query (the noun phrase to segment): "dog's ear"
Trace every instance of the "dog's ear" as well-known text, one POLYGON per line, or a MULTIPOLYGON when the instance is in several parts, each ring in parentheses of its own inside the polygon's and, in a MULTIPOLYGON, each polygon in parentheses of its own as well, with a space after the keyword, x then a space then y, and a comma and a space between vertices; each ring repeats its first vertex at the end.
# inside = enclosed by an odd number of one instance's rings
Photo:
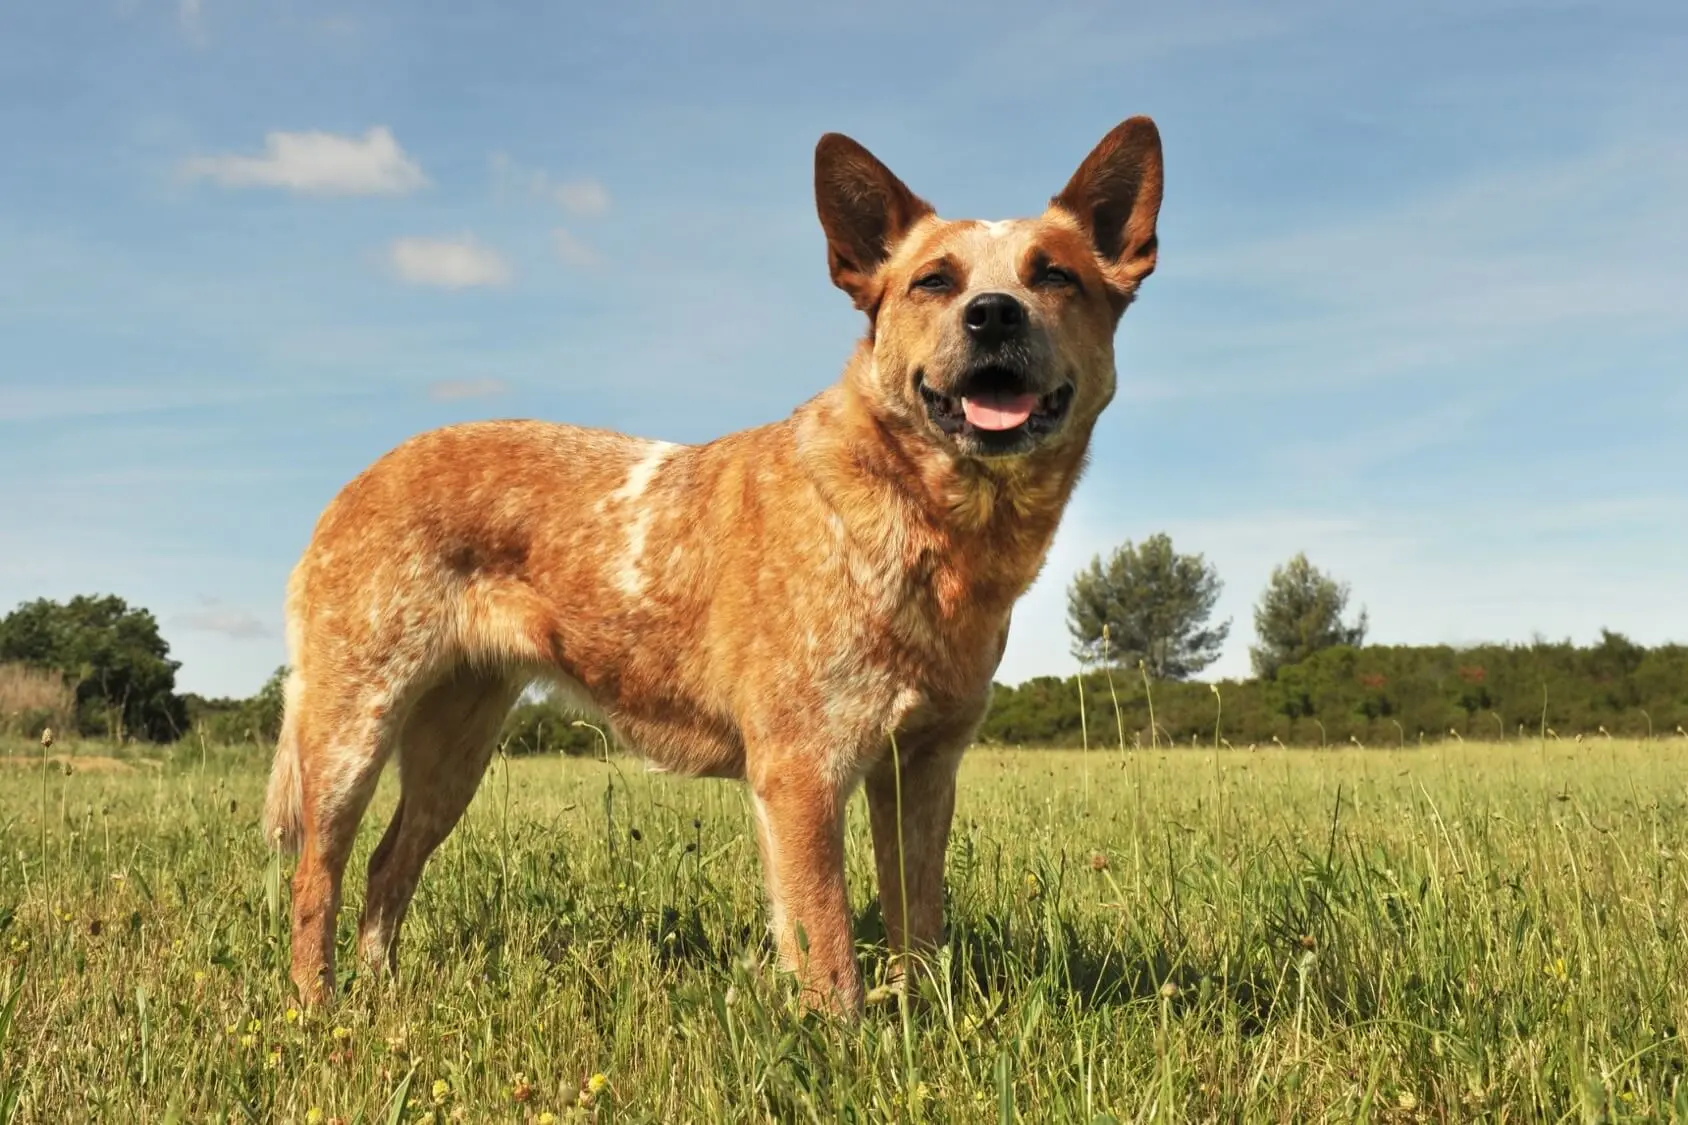
POLYGON ((1065 187, 1051 203, 1073 215, 1086 230, 1102 263, 1108 284, 1124 302, 1128 302, 1137 285, 1155 269, 1158 249, 1156 225, 1163 189, 1162 149, 1158 129, 1150 118, 1138 115, 1119 124, 1091 151, 1065 187))
POLYGON ((934 211, 928 203, 911 192, 886 166, 858 143, 842 134, 828 133, 819 140, 815 154, 815 186, 818 215, 826 237, 829 267, 833 283, 851 295, 856 307, 869 311, 877 302, 876 272, 890 252, 918 219, 934 211))

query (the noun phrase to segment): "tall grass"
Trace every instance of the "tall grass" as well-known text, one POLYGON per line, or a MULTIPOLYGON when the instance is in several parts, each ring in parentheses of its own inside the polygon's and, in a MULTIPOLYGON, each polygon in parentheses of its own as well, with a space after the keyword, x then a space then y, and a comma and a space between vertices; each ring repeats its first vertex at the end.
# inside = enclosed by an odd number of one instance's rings
POLYGON ((76 710, 75 690, 61 675, 15 663, 0 663, 0 734, 33 738, 39 736, 43 728, 50 727, 61 732, 73 729, 76 710))
MULTIPOLYGON (((343 1001, 324 1015, 297 1015, 285 976, 285 871, 257 838, 262 769, 229 757, 158 771, 53 773, 47 844, 36 839, 34 788, 0 776, 0 1121, 133 1120, 381 1121, 942 1121, 1688 1120, 1688 748, 1681 740, 1314 751, 1141 750, 1097 765, 1078 752, 976 751, 966 762, 950 861, 950 937, 906 1012, 891 988, 857 1028, 795 1014, 790 984, 770 969, 751 822, 739 787, 649 776, 622 759, 497 761, 467 819, 432 862, 406 928, 397 983, 359 977, 349 945, 363 893, 361 867, 393 804, 386 784, 360 838, 341 926, 343 1001)), ((887 971, 863 806, 851 806, 849 877, 870 989, 887 971)))

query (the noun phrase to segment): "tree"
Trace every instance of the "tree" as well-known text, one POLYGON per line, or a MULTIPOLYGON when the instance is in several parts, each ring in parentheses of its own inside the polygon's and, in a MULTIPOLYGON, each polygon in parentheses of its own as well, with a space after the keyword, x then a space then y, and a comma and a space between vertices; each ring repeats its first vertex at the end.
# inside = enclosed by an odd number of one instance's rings
POLYGON ((158 742, 177 738, 188 725, 185 705, 175 692, 175 675, 180 663, 168 658, 169 650, 150 611, 130 607, 118 596, 78 596, 63 604, 44 599, 24 603, 0 621, 0 662, 11 661, 64 674, 75 684, 77 724, 83 734, 128 733, 158 742))
POLYGON ((1353 624, 1345 624, 1342 619, 1349 597, 1349 587, 1315 568, 1301 552, 1285 564, 1275 568, 1255 610, 1254 619, 1259 644, 1250 650, 1254 672, 1260 677, 1272 680, 1285 665, 1297 664, 1323 649, 1341 645, 1360 647, 1369 626, 1364 609, 1353 624))
POLYGON ((278 739, 284 711, 285 689, 289 668, 284 665, 277 668, 253 696, 246 698, 205 698, 193 693, 183 694, 183 699, 190 724, 198 734, 213 742, 230 745, 251 744, 271 747, 278 739))
POLYGON ((1076 643, 1074 654, 1084 661, 1135 667, 1142 660, 1152 677, 1183 681, 1215 661, 1230 629, 1230 621, 1207 627, 1223 584, 1201 554, 1178 555, 1167 535, 1161 532, 1135 547, 1129 540, 1104 562, 1099 556, 1076 575, 1069 589, 1068 625, 1076 643))

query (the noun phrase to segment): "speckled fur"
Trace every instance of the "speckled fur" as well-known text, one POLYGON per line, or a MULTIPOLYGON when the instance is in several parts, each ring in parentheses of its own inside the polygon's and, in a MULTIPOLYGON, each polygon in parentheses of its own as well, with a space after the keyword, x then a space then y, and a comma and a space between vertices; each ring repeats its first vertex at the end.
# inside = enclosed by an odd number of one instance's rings
POLYGON ((1041 217, 1005 222, 944 221, 854 141, 831 134, 816 149, 817 201, 833 279, 868 314, 870 327, 836 383, 782 421, 691 447, 530 420, 462 424, 418 435, 378 460, 331 501, 288 585, 291 680, 266 811, 266 832, 300 856, 293 880, 292 978, 308 1002, 331 993, 334 925, 348 852, 385 761, 397 758, 402 799, 372 859, 358 948, 374 967, 396 965, 398 932, 427 858, 456 825, 480 782, 502 719, 524 684, 547 677, 606 718, 619 740, 673 773, 745 779, 752 792, 777 947, 810 1002, 852 1013, 862 1003, 844 884, 842 810, 865 778, 884 914, 895 951, 928 948, 942 936, 943 867, 960 758, 984 713, 1014 604, 1036 577, 1085 459, 1093 425, 1114 394, 1113 336, 1120 316, 1155 263, 1161 168, 1158 133, 1141 117, 1110 132, 1041 217), (1071 380, 1076 394, 1064 427, 1023 456, 983 459, 963 455, 925 416, 912 373, 940 387, 959 379, 967 356, 960 309, 971 293, 1011 292, 1027 307, 1035 361, 1071 380), (952 292, 936 295, 911 284, 937 262, 957 276, 952 292), (1042 286, 1033 275, 1051 260, 1078 278, 1072 287, 1042 286), (903 856, 899 857, 892 738, 901 764, 903 856))

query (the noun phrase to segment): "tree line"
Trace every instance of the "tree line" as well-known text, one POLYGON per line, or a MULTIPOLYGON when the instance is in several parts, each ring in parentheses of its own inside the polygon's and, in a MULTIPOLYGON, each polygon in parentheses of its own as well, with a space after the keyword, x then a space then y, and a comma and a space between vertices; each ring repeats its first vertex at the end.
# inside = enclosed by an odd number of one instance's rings
POLYGON ((1140 669, 1103 668, 1068 677, 1040 677, 1014 687, 998 686, 979 738, 985 743, 1050 747, 1187 745, 1410 746, 1427 740, 1576 739, 1608 737, 1688 737, 1688 645, 1643 648, 1617 633, 1603 630, 1601 642, 1591 646, 1536 641, 1528 645, 1324 647, 1299 663, 1280 667, 1272 678, 1202 683, 1145 679, 1140 669))
POLYGON ((1015 687, 997 686, 980 738, 1006 744, 1073 746, 1114 741, 1131 745, 1188 744, 1404 745, 1426 739, 1688 735, 1688 646, 1644 648, 1607 629, 1593 646, 1545 642, 1467 647, 1366 645, 1368 614, 1348 615, 1351 588, 1298 554, 1273 570, 1253 609, 1252 678, 1211 684, 1188 682, 1217 659, 1232 624, 1211 620, 1223 585, 1215 568, 1201 554, 1180 554, 1164 533, 1095 558, 1075 576, 1068 592, 1068 625, 1083 672, 1068 678, 1043 677, 1015 687))
MULTIPOLYGON (((1350 587, 1298 554, 1273 570, 1253 609, 1252 677, 1211 683, 1194 680, 1220 656, 1233 622, 1212 620, 1223 587, 1215 567, 1199 554, 1182 554, 1160 533, 1093 559, 1069 584, 1067 621, 1080 671, 1068 677, 1038 677, 1017 686, 997 685, 979 738, 986 743, 1029 746, 1288 745, 1407 745, 1430 739, 1688 736, 1688 645, 1645 648, 1607 629, 1593 646, 1545 642, 1467 647, 1367 645, 1367 612, 1349 615, 1350 587)), ((0 730, 33 735, 45 726, 93 737, 167 742, 193 736, 220 743, 273 743, 279 731, 286 668, 278 668, 250 699, 212 699, 175 691, 176 662, 152 614, 113 595, 25 602, 0 620, 0 730)), ((514 709, 503 732, 508 753, 600 753, 605 736, 547 698, 528 698, 514 709)))

